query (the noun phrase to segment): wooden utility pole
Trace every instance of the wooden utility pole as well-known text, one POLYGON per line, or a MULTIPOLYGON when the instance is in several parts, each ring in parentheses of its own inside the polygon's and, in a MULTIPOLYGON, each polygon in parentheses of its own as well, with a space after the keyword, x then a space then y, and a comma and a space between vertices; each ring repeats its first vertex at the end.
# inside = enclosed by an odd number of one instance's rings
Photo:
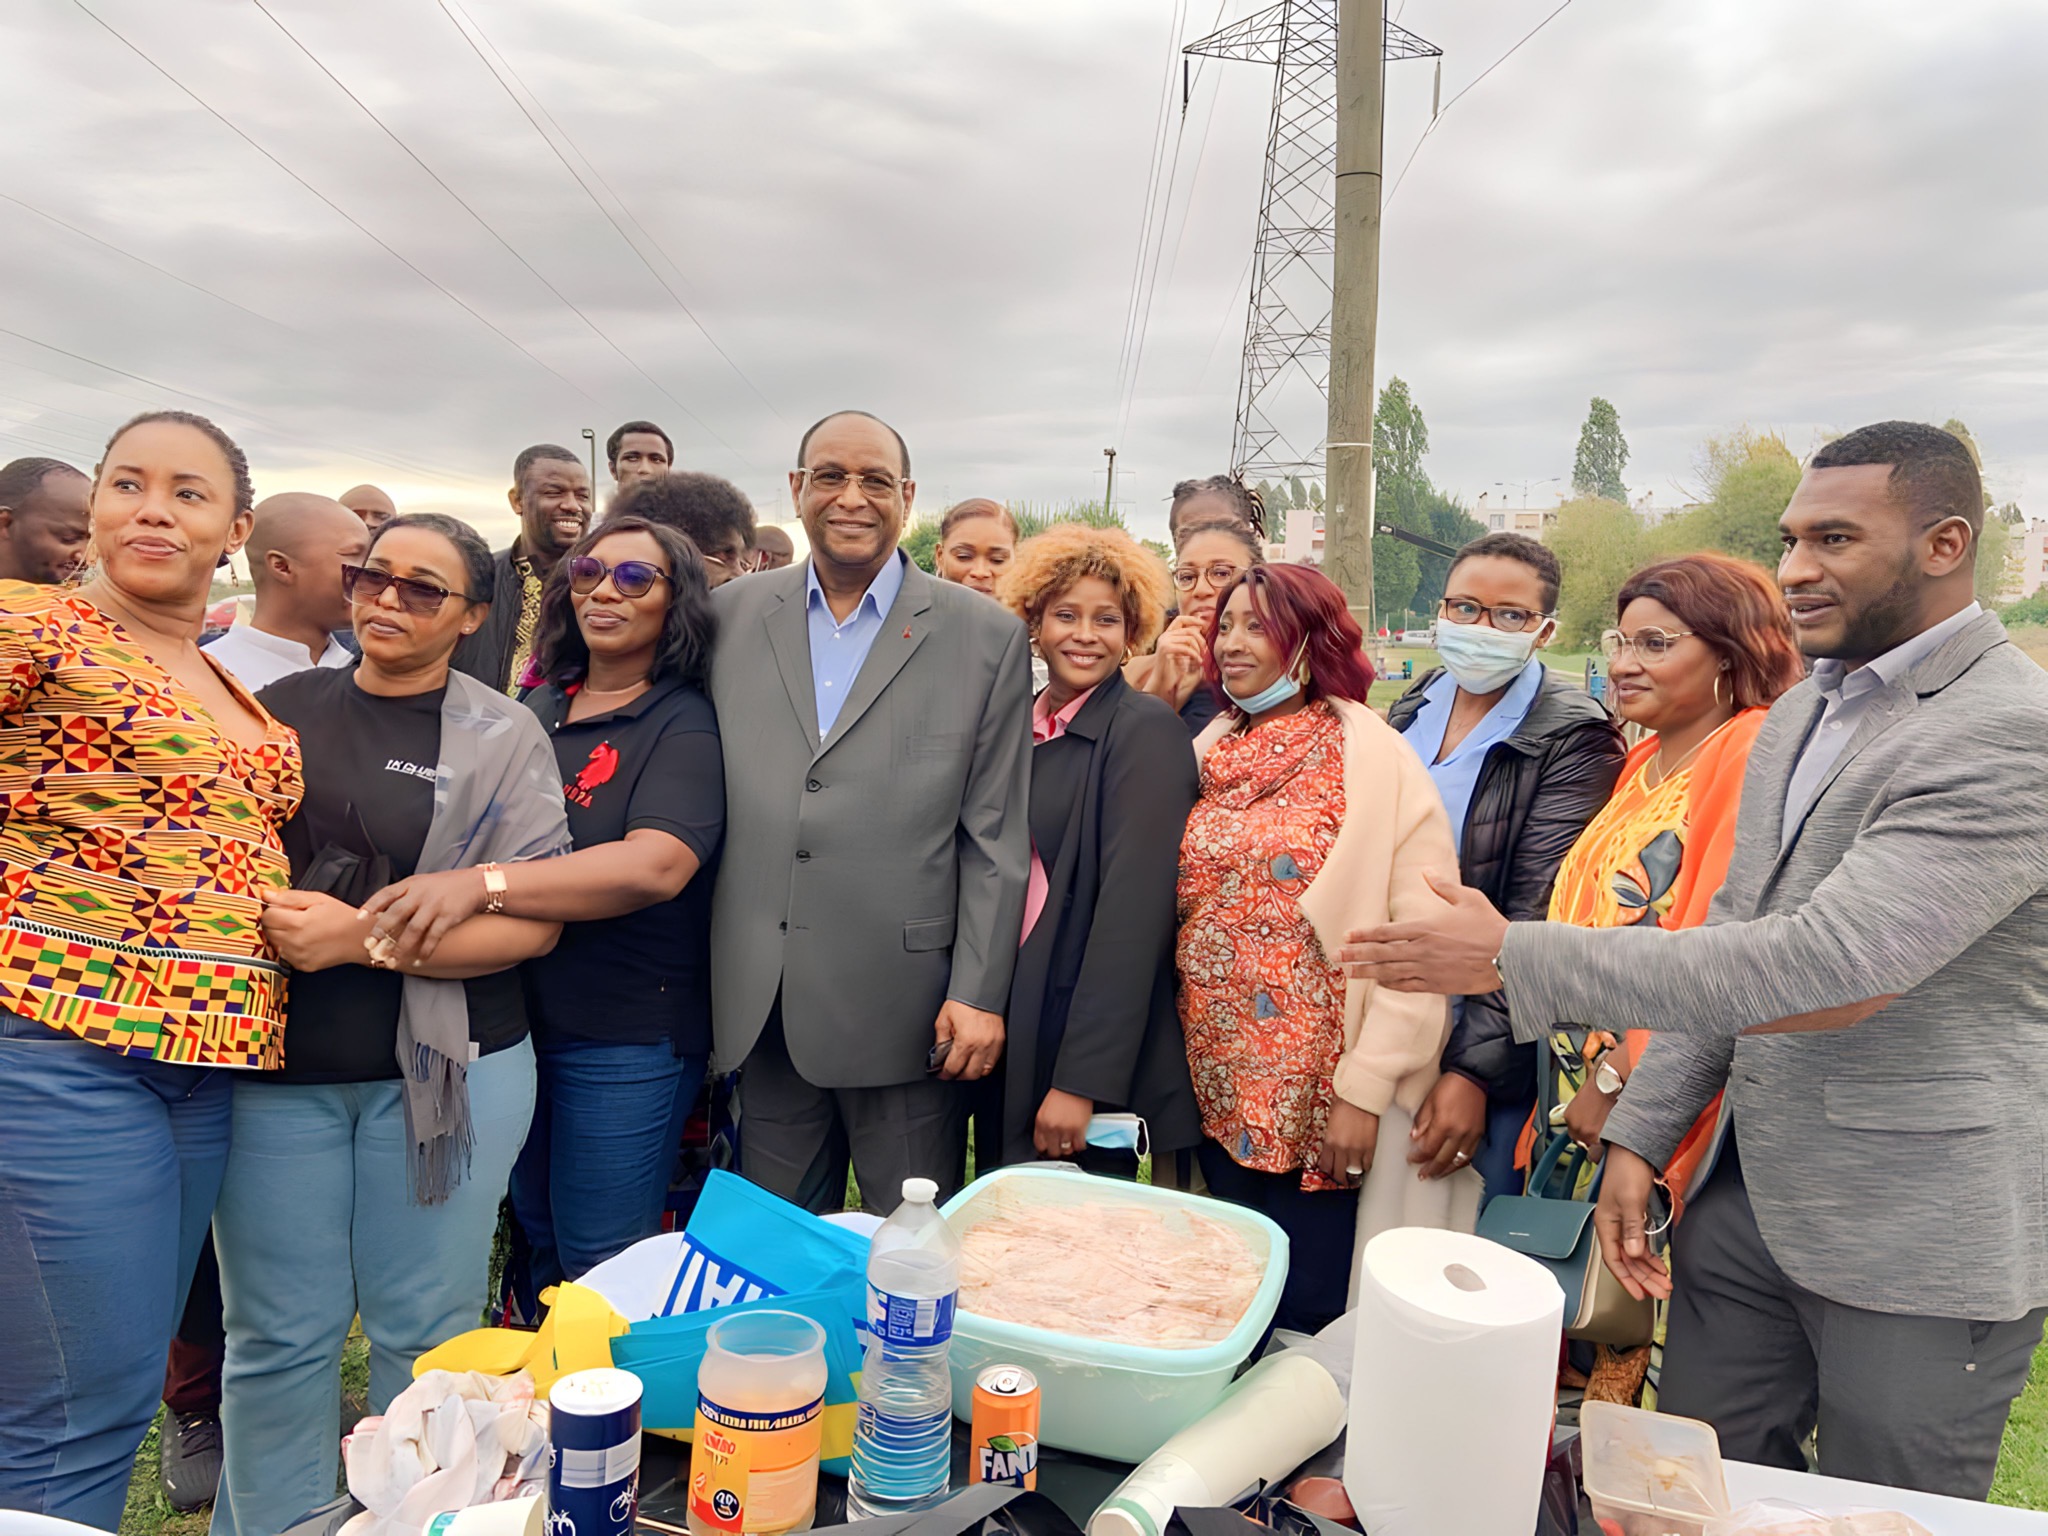
POLYGON ((1113 516, 1114 504, 1114 472, 1117 450, 1113 447, 1107 447, 1102 450, 1108 461, 1105 497, 1105 516, 1113 516))
POLYGON ((1372 636, 1373 416, 1383 150, 1384 0, 1339 0, 1336 68, 1335 227, 1326 463, 1325 571, 1345 593, 1348 604, 1368 636, 1372 636))

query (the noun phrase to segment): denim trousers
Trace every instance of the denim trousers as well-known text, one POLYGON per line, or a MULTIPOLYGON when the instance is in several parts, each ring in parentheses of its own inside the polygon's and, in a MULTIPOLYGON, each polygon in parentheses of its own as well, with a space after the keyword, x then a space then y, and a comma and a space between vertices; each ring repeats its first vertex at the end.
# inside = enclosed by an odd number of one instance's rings
POLYGON ((243 1081, 234 1085, 234 1141, 214 1218, 227 1343, 222 1389, 225 1466, 210 1528, 215 1536, 273 1536, 336 1492, 340 1431, 338 1370, 351 1323, 358 1315, 370 1343, 369 1412, 379 1414, 410 1381, 417 1356, 481 1322, 499 1205, 533 1113, 534 1071, 531 1045, 523 1042, 469 1063, 466 1080, 474 1138, 468 1173, 444 1202, 421 1206, 408 1187, 411 1150, 400 1081, 318 1085, 243 1081))
POLYGON ((512 1176, 511 1193, 514 1213, 523 1237, 527 1274, 513 1281, 523 1302, 544 1288, 573 1278, 658 1231, 684 1125, 705 1076, 705 1056, 678 1056, 669 1043, 542 1042, 537 1045, 538 1090, 532 1128, 512 1176))
POLYGON ((156 1412, 165 1363, 228 1154, 232 1072, 130 1057, 0 1012, 0 1508, 43 1513, 111 1531, 119 1525, 136 1452, 156 1412))

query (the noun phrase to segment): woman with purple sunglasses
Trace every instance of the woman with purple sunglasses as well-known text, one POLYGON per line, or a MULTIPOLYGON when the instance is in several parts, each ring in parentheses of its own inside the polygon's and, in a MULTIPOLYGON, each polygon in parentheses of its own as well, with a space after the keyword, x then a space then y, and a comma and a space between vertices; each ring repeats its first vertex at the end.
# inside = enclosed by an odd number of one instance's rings
POLYGON ((566 857, 505 870, 496 891, 471 872, 413 878, 388 889, 365 909, 405 954, 431 954, 441 935, 479 911, 494 910, 564 925, 556 948, 523 968, 540 1084, 532 1127, 510 1182, 518 1238, 506 1285, 518 1314, 535 1317, 538 1291, 584 1272, 658 1229, 682 1127, 704 1075, 710 1046, 709 935, 713 874, 724 822, 724 779, 716 715, 703 690, 714 632, 705 567, 692 542, 672 528, 631 514, 612 518, 578 542, 558 564, 544 591, 534 651, 542 679, 525 697, 553 742, 574 848, 566 857))

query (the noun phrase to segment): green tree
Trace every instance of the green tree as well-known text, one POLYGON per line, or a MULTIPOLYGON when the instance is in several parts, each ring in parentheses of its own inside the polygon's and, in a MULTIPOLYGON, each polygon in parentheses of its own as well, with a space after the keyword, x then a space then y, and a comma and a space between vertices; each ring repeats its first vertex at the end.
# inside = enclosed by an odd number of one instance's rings
POLYGON ((1602 397, 1593 397, 1578 441, 1572 477, 1573 488, 1582 497, 1598 497, 1626 505, 1628 498, 1622 474, 1630 456, 1614 405, 1602 397))
MULTIPOLYGON (((1374 522, 1421 534, 1431 534, 1430 507, 1437 494, 1428 479, 1423 463, 1429 444, 1426 422, 1405 381, 1393 376, 1382 389, 1374 418, 1374 522)), ((1425 603, 1423 589, 1423 555, 1413 546, 1393 538, 1376 538, 1374 545, 1374 610, 1380 622, 1391 628, 1409 627, 1413 619, 1434 609, 1442 582, 1425 603)))
POLYGON ((1774 433, 1756 434, 1746 426, 1704 444, 1694 460, 1703 477, 1704 504, 1663 523, 1651 542, 1658 555, 1674 555, 1709 549, 1774 568, 1782 551, 1777 523, 1802 476, 1799 463, 1781 437, 1774 433))
POLYGON ((1988 513, 1978 538, 1974 576, 1975 593, 1981 603, 1991 607, 2004 600, 2019 577, 2020 552, 2014 548, 2012 527, 1995 513, 1988 513))
POLYGON ((1999 616, 2008 628, 2037 627, 2048 626, 2048 590, 2044 590, 2014 603, 2006 604, 1998 610, 1999 616))
POLYGON ((1563 504, 1546 541, 1561 562, 1562 578, 1558 619, 1560 644, 1568 649, 1588 646, 1614 622, 1614 600, 1625 580, 1650 555, 1647 534, 1641 517, 1625 504, 1603 498, 1585 497, 1563 504))
MULTIPOLYGON (((1432 488, 1424 502, 1425 532, 1438 542, 1456 549, 1485 533, 1485 527, 1454 497, 1432 488)), ((1414 606, 1423 622, 1434 615, 1442 599, 1452 562, 1451 558, 1418 550, 1418 576, 1414 606)))
MULTIPOLYGON (((1124 529, 1126 525, 1120 512, 1094 501, 1071 501, 1039 504, 1023 501, 1005 502, 1016 525, 1019 542, 1032 537, 1056 523, 1075 522, 1094 527, 1124 529)), ((911 560, 929 574, 935 572, 935 557, 939 542, 940 515, 927 513, 906 526, 899 543, 911 560)))
POLYGON ((1374 419, 1373 444, 1376 480, 1383 481, 1389 477, 1413 483, 1427 480, 1422 462, 1430 446, 1425 421, 1404 380, 1393 376, 1381 391, 1374 419))
POLYGON ((940 525, 938 517, 919 517, 907 526, 900 539, 900 546, 917 566, 928 574, 935 574, 935 558, 940 538, 940 525))

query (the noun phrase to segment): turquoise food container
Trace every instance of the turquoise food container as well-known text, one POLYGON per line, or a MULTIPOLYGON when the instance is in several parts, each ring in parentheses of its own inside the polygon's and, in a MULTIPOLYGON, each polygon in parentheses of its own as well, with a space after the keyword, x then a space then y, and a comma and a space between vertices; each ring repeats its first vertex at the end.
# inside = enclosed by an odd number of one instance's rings
MULTIPOLYGON (((1049 1207, 1135 1205, 1159 1215, 1168 1226, 1197 1214, 1239 1233, 1264 1268, 1246 1309, 1222 1340, 1185 1347, 1144 1346, 1031 1327, 974 1314, 963 1297, 950 1347, 955 1416, 971 1423, 973 1390, 980 1371, 990 1364, 1022 1365, 1037 1377, 1041 1390, 1039 1436, 1041 1444, 1120 1461, 1140 1462, 1214 1403, 1258 1344, 1272 1319, 1287 1272, 1288 1242, 1282 1229, 1257 1212, 1210 1198, 1085 1174, 1069 1168, 1027 1165, 998 1169, 969 1185, 943 1207, 944 1216, 963 1239, 981 1222, 1049 1207)), ((1109 1258, 1077 1248, 1073 1260, 1077 1279, 1092 1266, 1109 1267, 1109 1258)))

